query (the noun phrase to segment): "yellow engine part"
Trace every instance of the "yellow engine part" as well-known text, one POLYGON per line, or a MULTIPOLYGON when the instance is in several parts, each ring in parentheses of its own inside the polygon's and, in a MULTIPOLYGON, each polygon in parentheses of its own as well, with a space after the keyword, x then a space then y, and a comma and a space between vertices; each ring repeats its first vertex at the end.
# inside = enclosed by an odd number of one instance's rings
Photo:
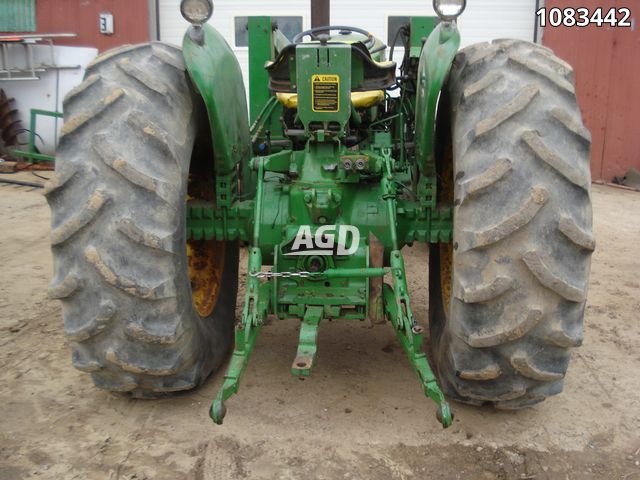
MULTIPOLYGON (((373 106, 383 101, 384 99, 384 90, 373 90, 375 91, 355 92, 351 92, 351 103, 356 108, 365 108, 373 106)), ((298 96, 294 93, 285 93, 277 92, 276 95, 277 100, 284 106, 291 109, 297 109, 298 103, 298 96)))

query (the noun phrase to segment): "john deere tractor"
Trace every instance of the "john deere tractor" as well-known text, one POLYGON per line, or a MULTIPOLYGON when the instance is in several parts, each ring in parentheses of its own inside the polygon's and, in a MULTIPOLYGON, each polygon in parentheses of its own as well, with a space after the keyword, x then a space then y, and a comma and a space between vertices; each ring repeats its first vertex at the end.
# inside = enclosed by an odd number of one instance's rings
POLYGON ((396 32, 404 54, 398 63, 387 59, 387 45, 366 30, 345 26, 319 26, 288 39, 269 16, 249 17, 249 109, 240 66, 222 35, 207 23, 213 12, 212 0, 182 0, 181 13, 191 24, 180 48, 161 43, 126 46, 102 54, 87 68, 85 80, 66 96, 55 176, 45 191, 51 207, 54 272, 50 295, 62 301, 65 332, 71 344, 73 366, 90 374, 97 387, 142 398, 199 387, 232 351, 222 387, 209 412, 216 423, 221 423, 267 318, 294 319, 300 323, 299 343, 290 372, 308 377, 316 360, 318 330, 324 320, 389 322, 426 395, 437 403, 437 418, 446 428, 453 419, 446 399, 509 410, 529 406, 561 391, 572 347, 580 346, 590 260, 593 249, 589 159, 590 137, 581 120, 570 66, 543 46, 519 40, 497 40, 461 49, 456 19, 465 8, 465 0, 433 0, 437 17, 413 17, 396 32), (429 323, 413 313, 403 252, 418 241, 429 245, 429 294, 429 323), (241 315, 235 316, 240 246, 247 246, 247 270, 241 315))

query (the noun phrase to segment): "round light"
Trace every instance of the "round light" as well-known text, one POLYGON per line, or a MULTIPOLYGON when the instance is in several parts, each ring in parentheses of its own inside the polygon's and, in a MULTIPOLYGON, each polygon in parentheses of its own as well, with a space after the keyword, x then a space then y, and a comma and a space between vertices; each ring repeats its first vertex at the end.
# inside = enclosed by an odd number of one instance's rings
POLYGON ((209 20, 213 12, 213 5, 212 0, 182 0, 180 6, 180 10, 183 17, 189 22, 195 24, 203 24, 209 20))
POLYGON ((440 18, 444 21, 452 21, 456 19, 464 10, 466 6, 466 0, 433 0, 433 5, 434 9, 440 18))

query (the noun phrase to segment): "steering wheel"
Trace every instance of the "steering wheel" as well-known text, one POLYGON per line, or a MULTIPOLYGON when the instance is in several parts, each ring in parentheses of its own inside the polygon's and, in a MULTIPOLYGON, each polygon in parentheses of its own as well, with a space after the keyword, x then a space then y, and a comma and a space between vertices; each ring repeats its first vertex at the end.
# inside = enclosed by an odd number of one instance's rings
POLYGON ((293 39, 293 44, 300 44, 305 36, 310 36, 312 40, 320 40, 316 34, 319 32, 339 31, 340 34, 344 34, 357 33, 367 38, 363 43, 367 48, 371 48, 375 43, 375 39, 372 34, 361 28, 346 26, 332 26, 323 26, 317 27, 298 33, 293 39))

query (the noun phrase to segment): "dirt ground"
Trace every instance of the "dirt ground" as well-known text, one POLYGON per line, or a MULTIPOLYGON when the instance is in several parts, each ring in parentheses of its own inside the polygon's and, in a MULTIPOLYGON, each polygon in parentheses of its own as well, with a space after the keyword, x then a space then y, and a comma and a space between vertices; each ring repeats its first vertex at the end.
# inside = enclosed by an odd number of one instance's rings
MULTIPOLYGON (((124 399, 94 388, 88 375, 73 369, 63 333, 60 305, 45 296, 52 266, 48 239, 49 211, 39 190, 3 185, 0 194, 0 480, 36 478, 49 479, 412 479, 416 478, 513 479, 640 479, 640 194, 602 186, 593 186, 597 250, 594 254, 583 347, 575 351, 562 394, 528 410, 512 413, 453 404, 456 415, 453 427, 444 431, 435 420, 433 404, 425 398, 388 324, 368 328, 363 323, 333 322, 321 327, 318 362, 312 377, 302 381, 288 373, 296 349, 297 323, 279 320, 264 328, 238 396, 227 402, 229 412, 222 427, 209 422, 207 410, 223 378, 218 373, 197 391, 160 401, 124 399)), ((416 315, 425 322, 427 313, 427 252, 423 247, 407 250, 416 315)), ((22 179, 39 181, 34 176, 22 173, 22 179)))

